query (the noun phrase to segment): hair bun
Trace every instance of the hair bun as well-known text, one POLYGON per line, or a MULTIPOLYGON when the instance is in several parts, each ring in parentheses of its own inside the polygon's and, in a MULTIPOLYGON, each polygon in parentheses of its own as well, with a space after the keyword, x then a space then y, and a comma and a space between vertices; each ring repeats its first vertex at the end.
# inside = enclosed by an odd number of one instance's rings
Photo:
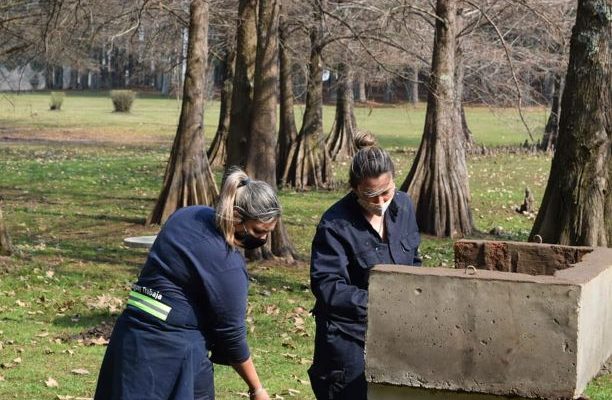
POLYGON ((355 136, 354 140, 354 144, 357 149, 358 150, 369 147, 377 146, 377 141, 373 133, 369 131, 365 130, 360 130, 355 136))

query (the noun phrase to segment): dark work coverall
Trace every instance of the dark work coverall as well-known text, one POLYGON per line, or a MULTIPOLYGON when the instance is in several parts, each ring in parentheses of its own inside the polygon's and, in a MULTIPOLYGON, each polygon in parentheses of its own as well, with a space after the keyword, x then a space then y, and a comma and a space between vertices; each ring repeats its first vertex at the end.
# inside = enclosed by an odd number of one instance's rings
POLYGON ((311 288, 316 298, 314 310, 316 330, 313 364, 308 371, 315 396, 319 400, 335 399, 358 400, 368 398, 364 370, 364 341, 366 326, 369 270, 376 264, 391 264, 420 265, 421 261, 418 255, 418 248, 420 241, 413 205, 405 192, 396 192, 384 216, 386 240, 382 240, 380 236, 366 219, 355 194, 351 192, 331 207, 323 216, 319 224, 312 244, 311 265, 311 288))
POLYGON ((116 322, 101 368, 94 400, 170 399, 183 400, 214 400, 213 366, 208 351, 224 363, 239 363, 245 361, 250 355, 246 340, 246 328, 245 324, 248 284, 245 260, 239 252, 230 248, 214 222, 215 211, 210 207, 194 206, 177 210, 165 224, 154 243, 138 280, 130 293, 127 307, 116 322))

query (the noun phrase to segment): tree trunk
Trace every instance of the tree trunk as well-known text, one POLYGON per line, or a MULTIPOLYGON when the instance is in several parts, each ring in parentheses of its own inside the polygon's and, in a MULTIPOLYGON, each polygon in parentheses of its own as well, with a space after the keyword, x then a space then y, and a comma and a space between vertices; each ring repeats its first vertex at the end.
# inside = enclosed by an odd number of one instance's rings
POLYGON ((78 88, 78 82, 79 72, 77 69, 73 68, 71 68, 70 71, 70 76, 69 89, 73 89, 74 90, 78 88))
POLYGON ((413 105, 417 105, 419 101, 419 69, 418 64, 415 63, 412 68, 412 74, 413 72, 412 81, 410 82, 411 86, 411 102, 413 105))
POLYGON ((257 0, 239 0, 237 35, 236 60, 231 106, 230 128, 226 145, 227 149, 226 169, 232 166, 244 167, 246 162, 247 146, 253 94, 253 79, 257 46, 257 27, 256 12, 257 0))
POLYGON ((6 225, 5 225, 3 216, 2 211, 2 205, 0 201, 0 255, 7 256, 11 255, 13 253, 13 249, 6 225))
POLYGON ((82 90, 86 90, 90 88, 89 85, 89 80, 90 72, 87 68, 81 75, 80 80, 81 80, 80 85, 80 89, 82 90))
POLYGON ((204 0, 192 0, 190 7, 190 18, 186 76, 184 84, 181 114, 169 161, 165 173, 163 188, 153 211, 147 220, 147 224, 162 224, 177 209, 185 206, 199 204, 212 204, 218 194, 218 190, 206 155, 204 151, 203 118, 205 84, 208 44, 207 40, 208 26, 208 2, 204 0))
POLYGON ((545 194, 530 237, 541 236, 543 242, 571 245, 608 246, 612 243, 612 168, 612 69, 610 65, 611 20, 612 8, 608 0, 581 0, 578 4, 576 23, 572 32, 569 61, 565 87, 563 91, 558 141, 545 194))
POLYGON ((299 190, 303 190, 309 187, 322 188, 331 186, 330 159, 322 139, 322 40, 323 36, 322 19, 321 11, 317 9, 314 12, 317 23, 310 30, 311 51, 308 69, 309 73, 307 87, 306 102, 302 126, 298 135, 291 159, 284 172, 283 183, 294 187, 299 190))
POLYGON ((457 108, 460 118, 463 142, 466 149, 469 149, 473 146, 474 142, 472 133, 468 126, 463 103, 464 81, 464 76, 465 72, 463 52, 460 43, 457 43, 456 54, 455 77, 455 107, 457 108))
POLYGON ((408 175, 400 189, 409 193, 416 207, 417 222, 421 231, 432 235, 452 237, 461 236, 471 233, 473 226, 470 208, 470 199, 467 169, 463 144, 460 116, 455 105, 455 82, 456 18, 457 0, 438 0, 436 12, 440 20, 436 21, 436 25, 429 92, 423 137, 415 160, 408 175))
POLYGON ((223 86, 221 91, 220 108, 218 127, 215 136, 207 153, 211 166, 224 166, 226 159, 226 144, 229 131, 231 107, 231 100, 233 85, 235 62, 235 50, 231 47, 227 52, 224 62, 223 82, 223 86))
POLYGON ((338 79, 335 118, 330 134, 327 139, 326 146, 332 160, 336 160, 337 158, 346 159, 350 158, 355 154, 356 150, 354 143, 354 138, 356 133, 357 127, 354 111, 353 84, 353 72, 350 66, 344 63, 340 63, 338 67, 339 76, 338 79))
POLYGON ((278 183, 282 182, 283 173, 290 159, 290 152, 296 141, 297 135, 294 112, 294 99, 292 69, 293 64, 289 49, 287 47, 288 34, 286 25, 283 16, 280 16, 279 37, 280 42, 279 49, 280 79, 280 121, 278 139, 278 148, 277 179, 278 183))
POLYGON ((45 66, 45 75, 44 73, 45 79, 45 89, 49 90, 53 90, 54 88, 54 76, 55 76, 53 67, 51 65, 47 64, 45 66))
POLYGON ((366 82, 365 77, 363 73, 359 73, 358 84, 358 89, 359 96, 358 94, 359 102, 362 103, 366 103, 367 101, 366 86, 366 82))
MULTIPOLYGON (((259 0, 257 51, 254 78, 254 89, 252 107, 251 127, 248 139, 248 152, 246 158, 246 171, 249 176, 269 183, 272 187, 276 187, 276 147, 277 143, 276 122, 278 67, 278 37, 280 0, 259 0)), ((290 242, 282 221, 279 220, 269 242, 261 248, 245 252, 246 256, 252 260, 265 258, 269 259, 275 256, 283 257, 293 261, 295 251, 290 242)))
POLYGON ((561 98, 563 91, 564 81, 561 75, 555 73, 553 87, 553 94, 550 114, 545 127, 544 134, 539 146, 539 150, 545 151, 554 150, 559 132, 559 121, 561 110, 561 98))

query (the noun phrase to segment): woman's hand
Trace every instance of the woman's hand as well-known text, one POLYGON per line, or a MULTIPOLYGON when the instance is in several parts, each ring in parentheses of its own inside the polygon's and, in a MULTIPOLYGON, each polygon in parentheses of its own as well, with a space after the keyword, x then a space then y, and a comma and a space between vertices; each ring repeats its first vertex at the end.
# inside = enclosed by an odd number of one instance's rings
POLYGON ((250 356, 248 359, 241 363, 236 364, 232 364, 233 367, 242 378, 249 388, 249 400, 269 400, 270 398, 267 392, 263 387, 259 379, 251 358, 250 356))
POLYGON ((266 390, 262 387, 252 392, 249 392, 249 396, 250 400, 270 400, 270 398, 266 390))

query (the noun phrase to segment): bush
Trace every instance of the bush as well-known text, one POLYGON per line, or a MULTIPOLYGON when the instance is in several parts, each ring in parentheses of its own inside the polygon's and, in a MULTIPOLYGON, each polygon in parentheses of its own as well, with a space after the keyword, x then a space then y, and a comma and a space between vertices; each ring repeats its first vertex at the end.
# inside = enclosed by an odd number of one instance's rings
POLYGON ((59 111, 60 110, 63 103, 64 97, 64 93, 62 92, 51 92, 50 95, 51 95, 50 104, 50 110, 55 110, 59 111))
POLYGON ((114 90, 110 92, 110 93, 114 107, 114 112, 129 112, 132 106, 133 102, 135 98, 135 92, 128 90, 114 90))

